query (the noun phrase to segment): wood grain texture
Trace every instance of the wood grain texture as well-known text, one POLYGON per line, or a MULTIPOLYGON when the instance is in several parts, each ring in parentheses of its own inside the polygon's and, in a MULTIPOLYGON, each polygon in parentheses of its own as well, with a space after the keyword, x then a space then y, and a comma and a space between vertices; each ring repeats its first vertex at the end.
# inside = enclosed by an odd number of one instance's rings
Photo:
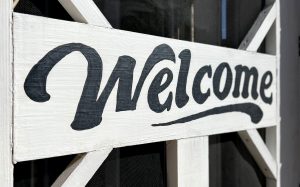
MULTIPOLYGON (((251 129, 272 126, 276 126, 276 98, 271 105, 264 103, 259 97, 255 100, 251 98, 234 98, 231 93, 226 99, 221 101, 213 95, 203 104, 199 104, 194 101, 191 94, 193 79, 200 67, 210 64, 213 70, 222 62, 228 62, 234 71, 234 66, 240 64, 257 68, 261 76, 265 71, 269 71, 276 76, 276 65, 275 56, 261 54, 181 41, 111 29, 96 27, 75 23, 19 14, 14 14, 15 74, 15 127, 14 131, 15 151, 14 160, 21 161, 97 150, 107 147, 119 147, 161 141, 171 140, 251 129), (54 67, 47 80, 47 91, 51 94, 51 98, 48 102, 38 103, 27 97, 24 91, 24 82, 30 70, 47 52, 60 45, 74 42, 83 43, 97 49, 103 61, 103 79, 100 86, 100 93, 106 83, 119 57, 123 55, 131 55, 136 61, 134 72, 133 88, 135 88, 145 62, 155 47, 161 44, 166 44, 172 47, 176 56, 184 49, 190 49, 192 54, 187 86, 187 92, 191 99, 184 108, 177 108, 174 102, 170 111, 161 113, 156 113, 150 110, 147 101, 147 92, 150 84, 157 72, 166 67, 170 68, 174 74, 174 79, 169 88, 160 95, 160 99, 165 99, 169 91, 175 91, 177 78, 180 65, 180 59, 176 57, 177 63, 170 65, 169 61, 163 61, 154 68, 146 79, 138 101, 136 111, 115 112, 117 90, 113 89, 104 111, 101 125, 86 131, 75 131, 69 126, 73 120, 87 74, 86 70, 87 66, 85 58, 79 52, 74 52, 63 59, 54 67), (264 113, 262 120, 257 124, 252 123, 248 116, 239 112, 232 112, 208 117, 182 124, 155 127, 151 125, 173 120, 213 108, 218 106, 241 103, 243 102, 252 102, 257 103, 264 113)), ((273 83, 268 91, 276 95, 276 81, 275 77, 273 83)), ((202 82, 204 88, 212 87, 212 82, 208 79, 202 82)))
POLYGON ((3 1, 0 1, 0 25, 1 29, 0 38, 0 77, 1 81, 0 86, 0 186, 7 187, 13 186, 13 174, 12 151, 12 89, 12 35, 11 31, 12 15, 12 1, 7 0, 3 1))

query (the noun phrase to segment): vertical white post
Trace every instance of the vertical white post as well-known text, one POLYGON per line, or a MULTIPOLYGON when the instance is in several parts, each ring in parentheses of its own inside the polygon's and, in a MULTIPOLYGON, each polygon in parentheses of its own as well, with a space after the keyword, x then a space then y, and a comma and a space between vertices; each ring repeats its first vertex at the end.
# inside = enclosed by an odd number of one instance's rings
POLYGON ((171 141, 167 142, 167 182, 169 187, 209 187, 209 140, 208 136, 204 137, 200 137, 178 140, 171 141))
POLYGON ((0 26, 1 30, 0 35, 0 90, 0 186, 7 187, 13 186, 13 175, 12 152, 12 144, 11 140, 12 132, 12 35, 11 31, 12 15, 12 0, 0 0, 0 26))

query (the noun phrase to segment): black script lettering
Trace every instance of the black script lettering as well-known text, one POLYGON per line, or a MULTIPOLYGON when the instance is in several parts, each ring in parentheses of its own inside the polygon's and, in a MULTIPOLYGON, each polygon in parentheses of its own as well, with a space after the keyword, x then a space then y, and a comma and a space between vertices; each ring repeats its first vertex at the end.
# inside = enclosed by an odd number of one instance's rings
MULTIPOLYGON (((47 77, 54 66, 67 55, 75 51, 79 52, 87 59, 87 75, 83 89, 71 127, 75 130, 83 130, 90 129, 101 124, 103 111, 113 89, 117 89, 116 112, 132 110, 136 109, 138 99, 147 78, 155 65, 164 60, 175 64, 175 54, 171 47, 165 44, 155 47, 145 63, 134 90, 133 86, 134 72, 136 63, 135 59, 129 56, 120 56, 112 72, 99 97, 100 87, 103 70, 103 63, 100 56, 95 49, 80 43, 70 43, 59 46, 48 52, 38 63, 33 66, 25 80, 24 89, 28 97, 34 101, 39 102, 45 102, 51 98, 46 89, 47 77)), ((224 100, 229 94, 233 81, 233 77, 231 69, 228 63, 222 62, 216 69, 214 74, 210 65, 203 66, 199 69, 193 80, 192 93, 194 100, 199 104, 203 104, 209 97, 211 93, 211 88, 219 100, 224 100), (201 83, 206 74, 213 85, 204 92, 201 89, 201 83), (222 90, 220 83, 224 78, 225 84, 222 90)), ((259 123, 263 116, 263 112, 257 104, 253 103, 240 103, 231 105, 219 106, 182 117, 176 120, 158 124, 153 124, 153 126, 165 126, 180 123, 184 123, 208 116, 213 115, 231 112, 239 112, 249 115, 253 123, 259 123)), ((158 96, 169 87, 173 79, 173 72, 168 68, 164 68, 156 74, 148 89, 148 104, 151 110, 158 113, 171 109, 173 100, 173 92, 169 91, 167 98, 162 103, 158 96), (166 75, 166 80, 163 79, 166 75)), ((235 67, 236 73, 235 87, 232 94, 235 98, 241 95, 246 99, 249 95, 250 83, 250 78, 252 78, 251 96, 256 100, 258 96, 257 84, 259 76, 257 69, 253 67, 249 69, 247 66, 239 65, 235 67), (244 78, 243 89, 240 93, 241 78, 244 73, 244 78)), ((190 65, 191 55, 190 50, 186 49, 180 53, 179 57, 181 61, 176 90, 175 101, 178 108, 182 108, 188 103, 189 99, 186 89, 190 65)), ((259 94, 264 102, 270 104, 272 103, 273 94, 266 96, 266 90, 270 88, 273 80, 272 73, 269 71, 262 76, 259 94)))
POLYGON ((251 94, 253 99, 257 99, 258 97, 257 87, 258 77, 258 72, 256 68, 254 67, 253 67, 250 69, 246 66, 239 65, 235 67, 236 72, 235 85, 233 93, 233 96, 236 98, 240 96, 240 85, 241 81, 242 73, 244 73, 244 81, 242 94, 243 98, 248 98, 249 94, 248 90, 249 88, 250 77, 252 77, 252 85, 251 94))
POLYGON ((190 66, 191 53, 190 50, 185 49, 180 53, 179 57, 181 60, 181 64, 178 78, 176 90, 176 99, 175 97, 176 105, 180 108, 181 108, 186 105, 189 100, 189 97, 186 92, 187 79, 190 66))
POLYGON ((153 80, 149 88, 148 93, 148 103, 150 108, 154 111, 158 113, 162 112, 166 109, 169 111, 171 108, 172 101, 173 95, 172 97, 172 92, 170 92, 164 104, 160 104, 159 97, 159 93, 160 93, 166 89, 169 86, 173 79, 173 74, 170 69, 166 68, 164 68, 159 72, 153 80), (167 77, 166 81, 162 84, 161 83, 163 79, 164 75, 168 76, 167 77))
POLYGON ((88 71, 86 80, 73 122, 72 122, 71 127, 76 130, 83 130, 92 128, 100 124, 102 120, 102 114, 106 103, 109 96, 117 81, 119 80, 118 93, 118 97, 116 111, 135 110, 137 101, 146 78, 156 64, 163 60, 168 60, 175 63, 175 55, 172 49, 168 45, 164 44, 157 46, 149 57, 146 62, 134 93, 133 97, 131 98, 132 89, 133 73, 135 65, 135 60, 128 56, 121 56, 118 61, 109 79, 98 100, 97 97, 99 90, 102 77, 102 61, 98 53, 92 48, 80 43, 70 43, 55 48, 49 52, 32 68, 25 81, 24 86, 25 91, 29 98, 37 102, 45 102, 49 100, 50 96, 46 90, 46 85, 47 77, 53 67, 63 58, 67 55, 75 51, 78 51, 82 53, 88 62, 88 71))
MULTIPOLYGON (((171 47, 166 44, 161 44, 155 48, 148 58, 146 62, 141 75, 138 82, 133 98, 133 103, 134 104, 130 105, 130 110, 135 110, 136 108, 136 103, 140 94, 142 87, 145 81, 145 80, 155 65, 160 62, 164 60, 168 60, 173 62, 174 64, 175 62, 175 56, 174 52, 171 47)), ((126 108, 124 108, 124 110, 129 110, 126 108)), ((117 111, 121 111, 123 110, 119 110, 117 111)))
POLYGON ((88 90, 92 93, 96 92, 99 87, 99 84, 94 85, 94 82, 99 83, 101 79, 102 61, 96 50, 88 46, 81 44, 73 43, 71 44, 66 44, 55 48, 49 52, 35 65, 33 67, 27 77, 24 84, 24 89, 28 97, 34 101, 39 102, 45 102, 49 100, 50 96, 46 90, 46 83, 48 75, 54 66, 62 59, 71 52, 76 51, 80 51, 87 60, 88 64, 87 77, 85 85, 86 87, 83 91, 87 91, 88 86, 90 89, 88 90))
POLYGON ((270 97, 267 97, 265 94, 265 90, 269 88, 270 88, 271 84, 272 84, 273 78, 272 73, 269 71, 267 71, 262 77, 261 81, 260 94, 262 99, 265 103, 272 104, 273 94, 271 93, 270 97), (266 83, 268 77, 269 77, 269 81, 266 83))
POLYGON ((28 97, 37 102, 45 102, 49 100, 50 96, 46 90, 46 83, 48 75, 54 66, 62 59, 67 55, 75 51, 79 51, 86 59, 88 64, 87 71, 87 76, 83 90, 81 98, 79 102, 74 121, 73 121, 72 125, 78 128, 82 128, 86 126, 92 127, 101 122, 101 118, 98 114, 95 103, 97 95, 99 89, 102 76, 102 61, 99 55, 96 50, 88 46, 82 44, 74 43, 69 44, 65 44, 55 48, 49 52, 32 68, 25 81, 24 86, 25 91, 28 97))
POLYGON ((215 94, 220 100, 224 100, 228 95, 230 91, 232 83, 232 74, 231 69, 229 65, 230 64, 223 62, 225 63, 221 63, 217 68, 214 74, 213 81, 213 89, 215 94), (220 91, 220 85, 222 76, 225 69, 226 69, 227 74, 225 82, 225 85, 223 91, 220 91))
POLYGON ((193 97, 198 104, 203 104, 207 99, 210 95, 210 89, 208 89, 204 94, 201 90, 201 82, 206 73, 209 79, 212 75, 212 70, 211 66, 205 66, 201 68, 200 69, 197 73, 194 79, 192 90, 193 97))

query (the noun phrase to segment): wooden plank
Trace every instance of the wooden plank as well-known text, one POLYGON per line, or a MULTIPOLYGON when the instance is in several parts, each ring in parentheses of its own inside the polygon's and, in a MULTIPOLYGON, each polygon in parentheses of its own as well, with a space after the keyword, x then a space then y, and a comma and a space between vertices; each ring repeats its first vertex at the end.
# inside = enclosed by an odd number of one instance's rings
POLYGON ((276 170, 277 168, 275 159, 272 156, 261 137, 257 131, 258 130, 246 130, 248 131, 239 132, 239 134, 248 149, 260 168, 265 175, 266 177, 276 179, 277 174, 276 170))
POLYGON ((59 177, 54 183, 51 187, 81 187, 86 185, 93 176, 98 169, 108 156, 112 149, 108 149, 104 150, 86 153, 82 155, 78 155, 67 168, 59 177))
POLYGON ((12 35, 11 31, 12 11, 12 1, 6 1, 0 1, 0 23, 1 27, 0 42, 0 77, 1 81, 0 88, 0 169, 0 186, 10 187, 13 186, 13 174, 12 151, 12 35))
POLYGON ((260 46, 274 22, 276 17, 276 6, 272 5, 270 5, 270 6, 263 10, 259 15, 257 19, 242 42, 239 48, 239 49, 251 51, 257 51, 257 50, 260 46))
POLYGON ((91 25, 94 25, 111 28, 110 24, 102 13, 98 8, 94 2, 93 0, 58 0, 70 15, 72 18, 78 22, 85 23, 87 23, 91 25))
MULTIPOLYGON (((15 130, 15 159, 18 161, 91 151, 107 147, 117 147, 209 135, 272 126, 276 125, 276 98, 272 99, 272 103, 266 103, 266 97, 270 98, 271 94, 276 94, 276 83, 274 78, 265 93, 259 91, 262 87, 258 88, 258 97, 254 99, 252 93, 248 96, 233 96, 234 81, 231 88, 225 98, 219 92, 225 93, 221 88, 225 81, 239 80, 225 76, 215 72, 220 72, 221 68, 227 66, 232 72, 232 76, 236 76, 235 67, 242 65, 249 68, 255 67, 258 75, 258 85, 263 85, 267 83, 262 77, 268 78, 272 75, 276 76, 276 62, 274 56, 176 40, 117 30, 90 26, 82 24, 19 14, 15 13, 14 18, 15 64, 15 103, 16 109, 14 118, 15 130), (139 83, 141 89, 136 108, 129 110, 127 105, 117 100, 117 84, 112 91, 105 107, 101 124, 95 122, 95 127, 90 127, 90 121, 82 126, 71 126, 78 106, 80 100, 87 75, 85 59, 81 53, 75 52, 62 59, 52 70, 47 79, 47 90, 51 95, 51 99, 46 102, 39 102, 34 98, 28 96, 35 87, 27 82, 25 88, 31 88, 25 94, 24 83, 33 66, 46 54, 58 46, 67 47, 63 44, 73 43, 69 46, 74 46, 73 42, 85 44, 75 44, 81 46, 91 46, 99 53, 103 62, 103 81, 94 85, 96 92, 100 84, 100 92, 102 92, 115 66, 121 55, 130 55, 136 62, 133 72, 133 81, 132 86, 135 90, 148 57, 153 58, 160 54, 165 55, 166 59, 156 65, 145 78, 144 86, 139 83), (163 68, 170 73, 164 79, 172 74, 175 78, 165 90, 159 95, 160 102, 165 101, 171 91, 174 97, 169 110, 157 111, 155 107, 149 108, 153 103, 152 92, 157 90, 153 88, 153 78, 157 80, 158 74, 163 68), (202 104, 198 104, 196 92, 192 89, 195 76, 202 67, 211 67, 212 77, 203 77, 202 91, 211 90, 210 96, 202 104), (177 85, 181 60, 189 57, 189 51, 191 55, 191 62, 187 77, 186 94, 190 97, 185 106, 180 106, 180 98, 185 86, 181 83, 177 85), (116 103, 126 109, 116 112, 116 103), (249 106, 240 111, 239 107, 249 106), (176 92, 177 87, 183 90, 176 92), (218 81, 220 75, 223 80, 218 81), (162 49, 167 51, 159 53, 162 49)), ((101 114, 100 108, 100 112, 87 118, 79 118, 92 120, 101 114)), ((120 58, 128 64, 127 57, 120 58)), ((63 50, 57 53, 57 55, 63 54, 63 50)), ((130 80, 125 84, 131 84, 130 80)), ((120 94, 126 94, 124 90, 120 94)), ((90 113, 78 113, 86 115, 90 113)), ((48 59, 56 58, 53 56, 48 59)))
POLYGON ((186 186, 193 187, 209 187, 209 163, 208 136, 205 137, 198 137, 186 139, 182 139, 177 141, 171 141, 167 142, 167 180, 168 186, 173 187, 182 187, 186 186))

